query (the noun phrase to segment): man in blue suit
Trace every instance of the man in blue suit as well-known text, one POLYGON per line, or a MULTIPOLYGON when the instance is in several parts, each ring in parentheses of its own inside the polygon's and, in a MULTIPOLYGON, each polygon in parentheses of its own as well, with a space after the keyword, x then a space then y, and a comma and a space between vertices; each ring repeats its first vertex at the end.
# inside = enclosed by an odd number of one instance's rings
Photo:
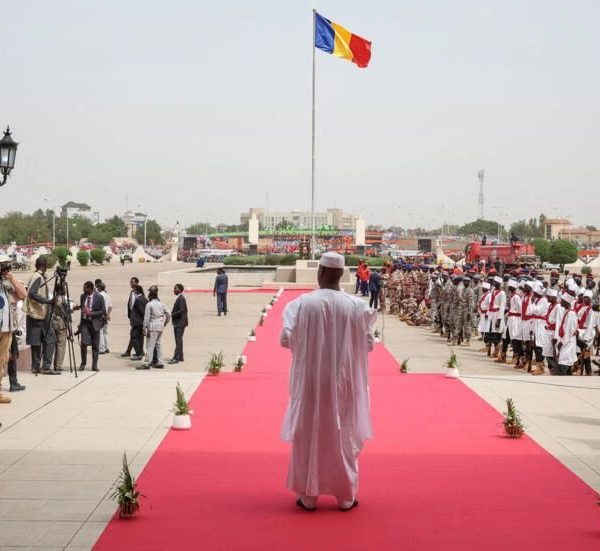
POLYGON ((378 309, 379 291, 380 293, 381 282, 379 273, 375 269, 370 273, 369 284, 370 298, 369 305, 371 308, 378 309))
POLYGON ((213 296, 217 296, 217 306, 218 316, 221 316, 221 312, 222 313, 227 316, 227 300, 228 282, 228 278, 223 268, 219 268, 217 271, 217 275, 214 286, 213 292, 213 296))

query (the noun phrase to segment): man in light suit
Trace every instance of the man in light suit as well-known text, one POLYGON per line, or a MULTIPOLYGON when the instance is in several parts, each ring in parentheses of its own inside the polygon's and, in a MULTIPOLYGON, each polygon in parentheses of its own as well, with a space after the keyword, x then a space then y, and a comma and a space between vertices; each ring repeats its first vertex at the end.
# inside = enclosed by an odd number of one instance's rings
POLYGON ((81 356, 82 360, 79 370, 82 371, 86 368, 88 347, 92 346, 92 371, 99 371, 98 364, 100 333, 103 327, 106 312, 103 298, 94 288, 94 283, 90 281, 86 281, 83 287, 84 291, 80 299, 80 304, 74 307, 75 310, 81 310, 81 318, 79 328, 79 332, 81 336, 81 356))
POLYGON ((221 312, 227 315, 227 300, 228 282, 228 278, 223 268, 219 268, 217 271, 217 278, 216 276, 213 292, 213 296, 217 296, 217 306, 218 316, 221 316, 221 312))
POLYGON ((174 293, 177 298, 176 299, 171 314, 171 318, 174 330, 175 346, 175 351, 172 359, 167 363, 172 364, 184 361, 183 352, 183 337, 185 329, 188 324, 188 314, 187 303, 183 293, 184 288, 182 284, 178 283, 174 286, 174 293))

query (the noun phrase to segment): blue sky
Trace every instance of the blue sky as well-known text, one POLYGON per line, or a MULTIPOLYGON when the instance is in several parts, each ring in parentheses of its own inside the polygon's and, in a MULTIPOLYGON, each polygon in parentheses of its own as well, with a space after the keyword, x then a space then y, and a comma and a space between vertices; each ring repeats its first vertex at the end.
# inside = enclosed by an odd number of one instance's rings
POLYGON ((52 1, 30 0, 7 4, 4 11, 0 124, 10 123, 20 147, 13 176, 0 193, 0 211, 31 208, 73 200, 87 202, 104 216, 124 212, 127 192, 130 208, 140 209, 166 223, 202 220, 236 222, 240 212, 254 206, 280 210, 310 207, 310 167, 311 8, 373 42, 372 64, 365 70, 317 51, 317 209, 335 206, 363 214, 368 221, 388 224, 436 226, 444 218, 461 223, 477 217, 478 169, 485 169, 485 217, 508 221, 539 214, 570 216, 578 224, 600 224, 596 211, 599 177, 600 112, 598 59, 600 51, 600 1, 467 1, 324 1, 320 2, 232 1, 52 1))

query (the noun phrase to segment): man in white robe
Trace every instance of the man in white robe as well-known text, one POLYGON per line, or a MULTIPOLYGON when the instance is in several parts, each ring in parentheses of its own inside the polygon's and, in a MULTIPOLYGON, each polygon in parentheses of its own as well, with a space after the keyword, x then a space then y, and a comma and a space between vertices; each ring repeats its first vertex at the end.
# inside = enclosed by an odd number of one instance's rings
POLYGON ((559 317, 555 331, 554 340, 557 346, 558 354, 558 375, 564 376, 571 375, 571 368, 577 359, 577 352, 576 337, 578 329, 578 322, 576 313, 572 310, 572 306, 574 299, 570 294, 562 294, 561 303, 562 312, 559 312, 559 317))
POLYGON ((290 401, 283 424, 282 439, 292 442, 292 453, 286 486, 297 494, 297 506, 307 510, 315 510, 319 495, 330 495, 337 498, 339 509, 348 511, 357 505, 358 479, 358 456, 365 440, 373 437, 369 408, 368 365, 368 353, 373 347, 372 329, 377 315, 365 302, 341 291, 339 283, 344 271, 344 257, 336 253, 325 253, 321 258, 318 273, 319 290, 301 296, 287 305, 283 313, 283 327, 280 339, 281 345, 291 350, 293 358, 289 383, 290 401))

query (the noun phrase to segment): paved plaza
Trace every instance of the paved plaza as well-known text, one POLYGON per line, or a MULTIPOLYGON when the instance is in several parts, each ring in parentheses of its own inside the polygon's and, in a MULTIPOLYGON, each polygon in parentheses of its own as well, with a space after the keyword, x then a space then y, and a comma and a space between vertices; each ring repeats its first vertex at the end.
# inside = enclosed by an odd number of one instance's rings
MULTIPOLYGON (((175 384, 181 382, 189 396, 202 382, 208 354, 222 350, 229 370, 244 345, 247 332, 254 326, 269 295, 258 293, 230 293, 230 315, 217 317, 212 293, 187 293, 191 322, 185 337, 185 362, 161 370, 135 371, 137 363, 118 357, 127 344, 129 330, 126 312, 129 278, 136 274, 145 288, 156 282, 160 271, 187 268, 183 263, 75 268, 68 277, 72 295, 79 295, 84 280, 102 278, 114 303, 110 334, 110 353, 100 357, 100 373, 82 372, 77 379, 67 372, 59 377, 34 376, 26 372, 18 376, 28 390, 12 394, 13 404, 0 406, 0 523, 0 549, 90 549, 117 507, 108 497, 120 469, 122 453, 126 450, 135 474, 140 472, 170 427, 175 384)), ((499 367, 479 352, 476 340, 470 348, 457 348, 462 381, 498 410, 503 411, 505 398, 512 397, 523 416, 529 435, 596 490, 600 490, 600 377, 532 377, 504 365, 499 367)), ((449 352, 444 340, 419 327, 408 327, 391 315, 377 321, 386 345, 398 361, 409 357, 409 374, 440 372, 449 352)), ((165 332, 165 357, 170 357, 174 344, 170 325, 165 332)), ((174 299, 171 288, 160 288, 160 297, 170 309, 174 299)), ((202 423, 202 412, 196 410, 193 423, 202 423)))

